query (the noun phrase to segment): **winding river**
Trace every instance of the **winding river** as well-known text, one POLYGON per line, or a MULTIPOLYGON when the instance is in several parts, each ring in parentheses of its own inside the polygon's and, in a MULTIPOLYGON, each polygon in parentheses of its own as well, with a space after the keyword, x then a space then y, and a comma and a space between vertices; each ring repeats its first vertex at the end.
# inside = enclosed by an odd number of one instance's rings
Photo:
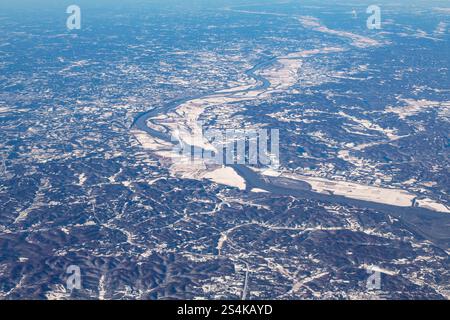
MULTIPOLYGON (((336 204, 374 210, 392 215, 399 219, 420 237, 427 239, 446 251, 450 246, 450 214, 436 212, 425 208, 415 207, 403 207, 350 198, 338 195, 325 194, 312 191, 310 185, 306 182, 284 178, 263 176, 248 166, 234 164, 230 165, 246 182, 246 191, 248 195, 253 188, 263 189, 275 196, 291 196, 300 199, 311 199, 331 204, 336 204)), ((273 65, 279 58, 275 57, 259 63, 244 73, 257 82, 253 88, 230 90, 224 93, 219 90, 192 97, 174 100, 159 108, 138 115, 131 128, 141 130, 154 137, 169 143, 173 143, 169 134, 152 129, 147 124, 147 119, 160 115, 168 114, 182 104, 192 100, 205 99, 210 96, 219 94, 223 97, 227 97, 241 93, 247 93, 253 91, 266 91, 271 85, 270 81, 256 72, 273 65)))

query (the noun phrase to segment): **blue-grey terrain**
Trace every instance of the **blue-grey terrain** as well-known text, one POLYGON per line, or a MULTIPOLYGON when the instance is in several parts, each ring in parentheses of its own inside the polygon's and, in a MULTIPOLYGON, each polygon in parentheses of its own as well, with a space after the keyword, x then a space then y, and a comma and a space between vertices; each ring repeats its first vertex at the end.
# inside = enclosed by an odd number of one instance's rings
POLYGON ((0 299, 450 299, 450 1, 378 1, 380 25, 373 27, 371 1, 179 0, 17 1, 1 1, 0 7, 0 299), (190 150, 218 147, 202 133, 209 130, 279 130, 279 151, 272 165, 239 163, 217 164, 180 155, 176 147, 178 142, 190 150), (68 29, 66 7, 76 4, 81 10, 81 28, 68 29), (74 283, 73 266, 80 270, 74 283))

